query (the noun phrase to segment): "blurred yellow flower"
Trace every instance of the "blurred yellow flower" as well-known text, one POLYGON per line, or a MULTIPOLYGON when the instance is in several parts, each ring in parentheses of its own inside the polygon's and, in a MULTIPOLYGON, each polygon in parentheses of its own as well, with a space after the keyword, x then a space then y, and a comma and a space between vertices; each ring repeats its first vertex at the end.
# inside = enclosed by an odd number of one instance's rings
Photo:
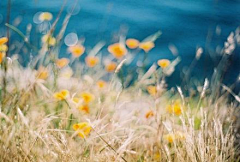
POLYGON ((5 52, 0 52, 0 64, 1 64, 6 54, 5 52))
POLYGON ((56 39, 48 34, 44 35, 42 38, 42 42, 48 44, 50 46, 54 46, 56 43, 56 39))
POLYGON ((100 60, 96 57, 92 56, 89 56, 85 58, 85 63, 86 61, 87 66, 91 68, 97 65, 99 61, 100 60))
POLYGON ((154 116, 154 114, 152 110, 149 110, 145 115, 145 116, 147 119, 154 116))
POLYGON ((2 45, 8 42, 8 38, 7 37, 3 37, 1 38, 0 39, 0 45, 2 45))
POLYGON ((0 44, 0 52, 4 52, 8 51, 8 46, 6 44, 2 44, 1 46, 0 44))
POLYGON ((39 20, 44 21, 51 21, 53 16, 52 15, 50 12, 42 12, 39 16, 39 20))
POLYGON ((54 94, 54 98, 58 100, 65 100, 69 94, 69 91, 67 90, 63 90, 59 92, 57 92, 54 94))
POLYGON ((109 47, 108 45, 108 50, 115 58, 120 59, 125 55, 127 54, 127 49, 124 47, 125 46, 119 43, 117 43, 110 45, 109 47))
POLYGON ((161 155, 158 151, 156 154, 155 152, 153 159, 156 161, 160 161, 161 159, 161 155))
POLYGON ((82 94, 80 95, 83 99, 85 103, 87 103, 91 102, 94 98, 94 97, 91 93, 85 92, 84 93, 80 93, 82 94))
POLYGON ((90 109, 88 105, 86 104, 82 104, 84 105, 81 105, 77 108, 81 111, 83 111, 88 114, 90 113, 90 109))
POLYGON ((127 39, 126 41, 126 45, 131 49, 134 49, 138 47, 139 45, 139 41, 135 39, 129 38, 131 39, 127 39))
POLYGON ((101 89, 105 88, 107 83, 105 81, 101 80, 100 79, 97 83, 98 88, 101 89))
POLYGON ((155 47, 155 46, 154 42, 143 42, 139 44, 139 48, 143 49, 146 53, 150 51, 151 49, 155 47))
POLYGON ((75 103, 79 103, 80 99, 81 98, 75 97, 73 97, 72 101, 75 103))
POLYGON ((85 47, 81 45, 77 45, 69 47, 69 51, 71 52, 74 57, 78 57, 82 55, 85 51, 85 47))
POLYGON ((105 67, 105 70, 110 73, 115 71, 115 70, 117 66, 118 65, 114 62, 112 62, 108 63, 105 67))
POLYGON ((147 87, 147 90, 150 95, 155 96, 157 93, 157 87, 155 86, 151 86, 151 85, 147 87))
POLYGON ((39 68, 36 78, 37 77, 39 79, 43 79, 44 80, 48 78, 48 70, 46 68, 42 67, 39 68))
POLYGON ((63 58, 56 60, 56 64, 58 68, 62 68, 68 65, 69 61, 67 58, 63 58))
POLYGON ((90 133, 92 128, 91 127, 87 122, 84 122, 76 124, 73 125, 73 129, 78 132, 78 135, 82 138, 86 138, 90 133))
POLYGON ((157 62, 160 67, 164 69, 165 68, 169 66, 170 65, 170 61, 167 59, 160 59, 162 60, 158 60, 158 62, 157 62))
POLYGON ((177 115, 178 116, 182 114, 182 108, 180 107, 182 107, 180 102, 181 101, 177 100, 172 104, 168 105, 167 108, 166 107, 168 113, 177 115))
POLYGON ((184 134, 180 132, 175 132, 177 133, 170 133, 163 136, 164 140, 165 140, 169 143, 172 143, 178 140, 178 141, 183 140, 185 139, 185 135, 184 134))

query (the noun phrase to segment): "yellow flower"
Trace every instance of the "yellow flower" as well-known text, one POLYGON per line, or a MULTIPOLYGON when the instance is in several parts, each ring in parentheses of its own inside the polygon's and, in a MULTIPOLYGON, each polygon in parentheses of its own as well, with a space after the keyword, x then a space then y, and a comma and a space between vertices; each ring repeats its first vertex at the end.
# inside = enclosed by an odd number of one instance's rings
POLYGON ((69 47, 69 51, 71 52, 74 57, 78 57, 82 55, 84 53, 85 49, 85 47, 81 45, 77 45, 69 47))
POLYGON ((154 114, 152 110, 149 110, 145 115, 145 116, 147 119, 154 116, 154 114))
POLYGON ((84 105, 81 105, 77 108, 82 111, 83 111, 88 114, 90 113, 90 110, 88 109, 90 109, 88 105, 86 104, 82 104, 84 105))
POLYGON ((161 155, 158 151, 156 154, 155 152, 153 159, 156 161, 160 161, 161 159, 161 155))
POLYGON ((63 90, 59 92, 57 92, 54 94, 54 98, 58 100, 65 100, 69 94, 69 91, 67 90, 63 90))
POLYGON ((150 51, 151 49, 155 47, 155 46, 154 42, 142 42, 141 44, 140 42, 139 48, 143 49, 146 53, 150 51))
POLYGON ((99 89, 104 89, 102 88, 106 87, 106 82, 102 80, 99 80, 97 83, 97 85, 99 89))
POLYGON ((2 45, 8 42, 8 38, 7 37, 3 37, 1 38, 0 39, 0 45, 2 45))
POLYGON ((108 45, 108 50, 115 58, 120 59, 125 55, 127 54, 127 49, 123 46, 125 45, 121 45, 120 43, 117 43, 113 44, 109 46, 108 45))
POLYGON ((4 52, 8 51, 8 46, 6 44, 2 44, 1 46, 0 44, 0 52, 4 52))
POLYGON ((182 114, 182 110, 180 101, 178 100, 174 102, 174 103, 167 106, 167 112, 171 114, 174 114, 178 116, 182 114))
POLYGON ((5 52, 0 52, 0 64, 1 64, 6 54, 5 52))
POLYGON ((110 73, 115 71, 115 70, 117 66, 118 65, 114 62, 111 62, 105 66, 105 70, 110 73))
POLYGON ((85 92, 80 95, 83 99, 85 103, 87 103, 91 102, 94 98, 94 96, 90 93, 85 92))
POLYGON ((155 86, 148 86, 147 89, 148 93, 153 96, 155 96, 157 93, 157 87, 155 86))
POLYGON ((167 134, 163 136, 164 140, 165 140, 169 143, 174 143, 172 142, 176 140, 176 139, 174 134, 172 133, 168 133, 170 134, 167 134))
POLYGON ((164 69, 165 68, 169 66, 170 65, 170 61, 167 59, 160 59, 162 60, 158 60, 158 65, 162 68, 164 69))
POLYGON ((126 40, 126 44, 130 49, 134 49, 138 47, 139 45, 139 41, 135 39, 130 38, 132 39, 128 39, 126 40))
POLYGON ((63 58, 56 60, 56 64, 58 68, 62 68, 68 65, 69 61, 67 58, 63 58))
POLYGON ((92 67, 96 66, 99 61, 100 60, 96 57, 92 56, 89 56, 85 58, 85 61, 88 67, 92 68, 92 67))
POLYGON ((74 103, 79 103, 80 99, 81 98, 75 97, 72 99, 74 103))
POLYGON ((185 135, 184 134, 180 132, 175 132, 177 133, 170 133, 163 136, 164 140, 165 140, 169 143, 172 143, 176 141, 184 140, 185 139, 185 135))
POLYGON ((52 14, 49 12, 42 12, 39 16, 39 20, 44 21, 51 21, 52 19, 52 14))
POLYGON ((42 67, 39 68, 36 78, 37 77, 39 79, 43 79, 44 80, 48 78, 48 70, 46 68, 42 67))
POLYGON ((48 34, 44 35, 42 38, 42 42, 48 44, 50 46, 54 46, 56 43, 56 39, 48 34))
POLYGON ((91 127, 87 122, 84 122, 76 124, 73 125, 73 129, 78 132, 78 135, 82 138, 86 138, 90 133, 92 128, 91 127))

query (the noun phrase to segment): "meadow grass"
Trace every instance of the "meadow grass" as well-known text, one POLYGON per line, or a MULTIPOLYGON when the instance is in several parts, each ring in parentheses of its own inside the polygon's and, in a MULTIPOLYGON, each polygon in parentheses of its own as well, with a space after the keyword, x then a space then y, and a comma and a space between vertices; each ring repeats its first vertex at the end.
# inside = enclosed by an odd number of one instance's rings
MULTIPOLYGON (((89 50, 85 49, 84 42, 80 40, 73 45, 68 46, 69 58, 59 58, 58 54, 62 45, 64 32, 70 17, 68 14, 59 33, 54 35, 58 19, 53 23, 52 27, 43 38, 39 49, 30 43, 29 37, 10 24, 6 24, 13 32, 17 32, 30 50, 36 53, 30 60, 27 66, 23 67, 19 62, 19 56, 10 52, 21 50, 22 45, 10 44, 6 45, 7 38, 1 38, 0 43, 1 78, 0 141, 0 161, 109 161, 135 161, 139 162, 148 161, 192 161, 197 162, 216 161, 220 162, 231 161, 238 161, 238 150, 236 139, 236 131, 238 124, 238 117, 236 113, 239 107, 239 97, 226 86, 220 82, 221 74, 226 60, 231 53, 236 35, 230 35, 227 41, 228 45, 223 48, 223 58, 211 79, 206 79, 194 90, 187 89, 177 86, 171 89, 167 87, 166 78, 172 74, 181 60, 179 56, 172 60, 162 59, 155 63, 147 70, 145 66, 148 54, 155 45, 154 41, 160 36, 161 32, 156 33, 141 41, 120 37, 119 42, 112 44, 108 46, 108 54, 102 54, 106 43, 100 42, 93 48, 89 50), (130 66, 132 60, 142 49, 145 53, 134 73, 128 73, 123 70, 123 66, 130 66), (86 53, 85 63, 78 61, 86 53), (233 96, 234 100, 229 100, 229 95, 233 96), (185 96, 185 91, 189 91, 189 95, 185 96)), ((49 22, 52 18, 51 13, 43 12, 38 18, 43 22, 49 22)), ((203 49, 197 49, 195 61, 200 58, 203 49)), ((10 38, 13 43, 14 38, 10 38)))

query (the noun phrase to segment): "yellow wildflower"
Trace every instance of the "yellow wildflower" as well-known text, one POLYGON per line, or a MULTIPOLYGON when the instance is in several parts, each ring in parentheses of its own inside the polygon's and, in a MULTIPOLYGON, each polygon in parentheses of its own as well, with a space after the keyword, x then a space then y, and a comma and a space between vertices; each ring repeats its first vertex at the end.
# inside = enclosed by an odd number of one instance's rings
POLYGON ((162 60, 158 60, 158 65, 162 68, 164 69, 165 68, 169 66, 170 65, 170 61, 167 59, 160 59, 162 60))
POLYGON ((139 41, 135 39, 130 38, 132 39, 128 39, 126 40, 126 44, 130 49, 134 49, 138 47, 139 45, 139 41))
POLYGON ((88 67, 92 68, 92 67, 96 66, 99 61, 100 60, 96 57, 92 56, 89 56, 85 58, 85 61, 88 67))
POLYGON ((185 139, 185 135, 184 134, 180 132, 175 132, 177 133, 170 133, 163 136, 163 137, 168 143, 172 143, 178 140, 178 141, 183 140, 185 139))
POLYGON ((104 89, 102 88, 106 87, 106 82, 102 80, 99 80, 97 83, 97 85, 99 89, 104 89))
POLYGON ((85 49, 85 47, 81 45, 77 45, 69 47, 69 51, 71 52, 74 57, 78 57, 82 55, 84 53, 85 49))
POLYGON ((84 122, 76 124, 73 125, 73 129, 78 132, 78 135, 82 138, 86 138, 90 133, 92 128, 91 127, 87 122, 84 122))
POLYGON ((125 46, 119 43, 117 43, 110 45, 109 47, 108 45, 108 50, 115 58, 120 59, 125 55, 127 54, 127 49, 124 47, 125 46))
POLYGON ((182 114, 182 110, 180 101, 178 100, 176 101, 172 104, 168 105, 167 108, 166 107, 168 113, 177 115, 178 116, 182 114))
POLYGON ((68 65, 69 61, 67 58, 63 58, 56 60, 56 64, 58 68, 62 68, 68 65))
POLYGON ((59 92, 57 92, 54 94, 54 98, 58 100, 65 100, 69 94, 69 91, 67 90, 63 90, 59 92))
POLYGON ((44 21, 51 21, 53 16, 52 15, 50 12, 42 12, 39 16, 39 20, 44 21))
POLYGON ((150 51, 151 49, 155 47, 155 46, 154 42, 150 42, 152 41, 148 42, 143 42, 139 44, 139 48, 143 49, 146 53, 150 51))
POLYGON ((56 39, 53 37, 47 34, 42 37, 42 42, 48 44, 50 46, 54 46, 56 43, 56 39))
POLYGON ((1 64, 6 54, 5 52, 0 52, 0 64, 1 64))
POLYGON ((155 86, 148 86, 147 89, 148 93, 153 96, 155 96, 157 93, 157 87, 155 86))
POLYGON ((74 98, 72 99, 74 103, 79 103, 80 99, 81 98, 76 97, 72 97, 74 98))
POLYGON ((91 93, 85 92, 80 95, 83 99, 85 103, 87 103, 91 102, 94 98, 94 97, 91 93))
POLYGON ((90 113, 90 109, 88 105, 86 104, 82 104, 84 105, 81 105, 77 108, 82 111, 83 111, 88 114, 90 113))
POLYGON ((7 37, 3 37, 1 38, 0 39, 0 45, 2 45, 8 42, 8 38, 7 37))
POLYGON ((4 52, 8 51, 8 46, 6 44, 2 44, 1 46, 0 44, 0 52, 4 52))
POLYGON ((118 65, 114 62, 111 62, 105 66, 105 70, 110 73, 115 71, 115 70, 117 66, 118 65))
POLYGON ((37 77, 39 79, 43 79, 43 80, 47 79, 48 75, 48 70, 46 68, 42 67, 39 68, 36 78, 37 77))
POLYGON ((147 119, 154 116, 154 114, 152 110, 149 110, 145 115, 145 116, 147 119))

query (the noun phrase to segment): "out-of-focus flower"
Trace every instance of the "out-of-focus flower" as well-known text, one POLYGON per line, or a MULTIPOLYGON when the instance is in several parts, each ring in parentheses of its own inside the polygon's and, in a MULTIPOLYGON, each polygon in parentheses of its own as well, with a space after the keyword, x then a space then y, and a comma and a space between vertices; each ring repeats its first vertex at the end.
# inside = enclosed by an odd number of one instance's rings
POLYGON ((98 88, 101 89, 105 88, 107 83, 105 81, 101 80, 100 79, 97 83, 98 88))
POLYGON ((147 89, 148 93, 153 96, 155 96, 157 93, 157 87, 155 86, 148 86, 147 89))
POLYGON ((48 70, 46 68, 42 67, 40 67, 36 76, 38 79, 43 79, 44 80, 48 78, 48 70))
POLYGON ((125 46, 119 43, 117 43, 110 45, 109 47, 108 45, 108 50, 115 58, 120 59, 125 55, 127 54, 127 49, 124 47, 125 46))
POLYGON ((84 93, 80 93, 82 94, 80 95, 83 99, 85 103, 87 103, 91 102, 94 98, 94 97, 91 93, 85 92, 84 93))
POLYGON ((151 49, 155 47, 155 46, 154 42, 150 42, 152 41, 148 42, 143 42, 139 44, 139 48, 143 49, 146 53, 150 51, 151 49))
POLYGON ((117 66, 118 65, 114 62, 112 62, 108 63, 105 67, 105 70, 110 73, 115 71, 115 70, 117 66))
POLYGON ((63 90, 59 92, 57 92, 54 94, 54 98, 58 100, 65 100, 69 94, 69 91, 67 90, 63 90))
POLYGON ((145 115, 145 116, 147 119, 154 116, 154 114, 152 110, 149 110, 145 115))
POLYGON ((48 44, 50 46, 54 46, 56 43, 56 39, 53 37, 47 34, 42 37, 42 42, 48 44))
POLYGON ((0 52, 0 64, 1 64, 6 54, 5 52, 0 52))
POLYGON ((52 15, 50 12, 42 12, 39 16, 39 20, 42 21, 51 21, 53 16, 52 15))
POLYGON ((6 44, 2 44, 1 46, 0 44, 0 52, 7 52, 8 50, 8 46, 6 44))
POLYGON ((77 108, 81 111, 83 111, 87 114, 91 113, 90 112, 90 109, 88 105, 89 104, 84 104, 82 105, 81 105, 77 108))
POLYGON ((85 47, 81 45, 74 45, 76 46, 72 46, 67 49, 72 53, 72 55, 75 57, 80 57, 85 51, 85 47))
POLYGON ((68 65, 69 61, 67 58, 63 58, 56 60, 56 64, 58 68, 62 68, 68 65))
POLYGON ((167 108, 166 107, 168 113, 177 115, 178 116, 182 114, 182 108, 180 107, 182 107, 180 102, 181 101, 177 100, 172 104, 168 105, 167 108))
POLYGON ((8 42, 8 38, 7 37, 3 37, 1 38, 0 39, 0 45, 2 45, 8 42))
POLYGON ((135 39, 129 38, 131 39, 127 39, 126 41, 126 45, 131 49, 134 49, 138 47, 139 45, 139 41, 135 39))
POLYGON ((162 68, 164 69, 165 68, 169 66, 170 65, 170 61, 167 59, 160 59, 162 60, 158 60, 158 65, 162 68))
POLYGON ((87 122, 80 122, 82 123, 75 124, 73 125, 73 129, 78 132, 78 135, 82 138, 86 138, 90 133, 92 128, 91 127, 87 122))
POLYGON ((169 143, 172 143, 176 141, 180 141, 185 139, 185 135, 184 134, 180 132, 175 132, 177 133, 170 133, 163 136, 164 140, 165 140, 169 143))
POLYGON ((85 58, 85 61, 88 67, 92 68, 92 67, 96 66, 99 61, 99 58, 93 56, 89 56, 85 58))
POLYGON ((73 97, 72 101, 77 104, 78 103, 79 103, 81 99, 77 97, 73 97))
POLYGON ((158 151, 157 153, 155 153, 153 158, 155 162, 156 161, 160 161, 161 159, 161 155, 158 151))

